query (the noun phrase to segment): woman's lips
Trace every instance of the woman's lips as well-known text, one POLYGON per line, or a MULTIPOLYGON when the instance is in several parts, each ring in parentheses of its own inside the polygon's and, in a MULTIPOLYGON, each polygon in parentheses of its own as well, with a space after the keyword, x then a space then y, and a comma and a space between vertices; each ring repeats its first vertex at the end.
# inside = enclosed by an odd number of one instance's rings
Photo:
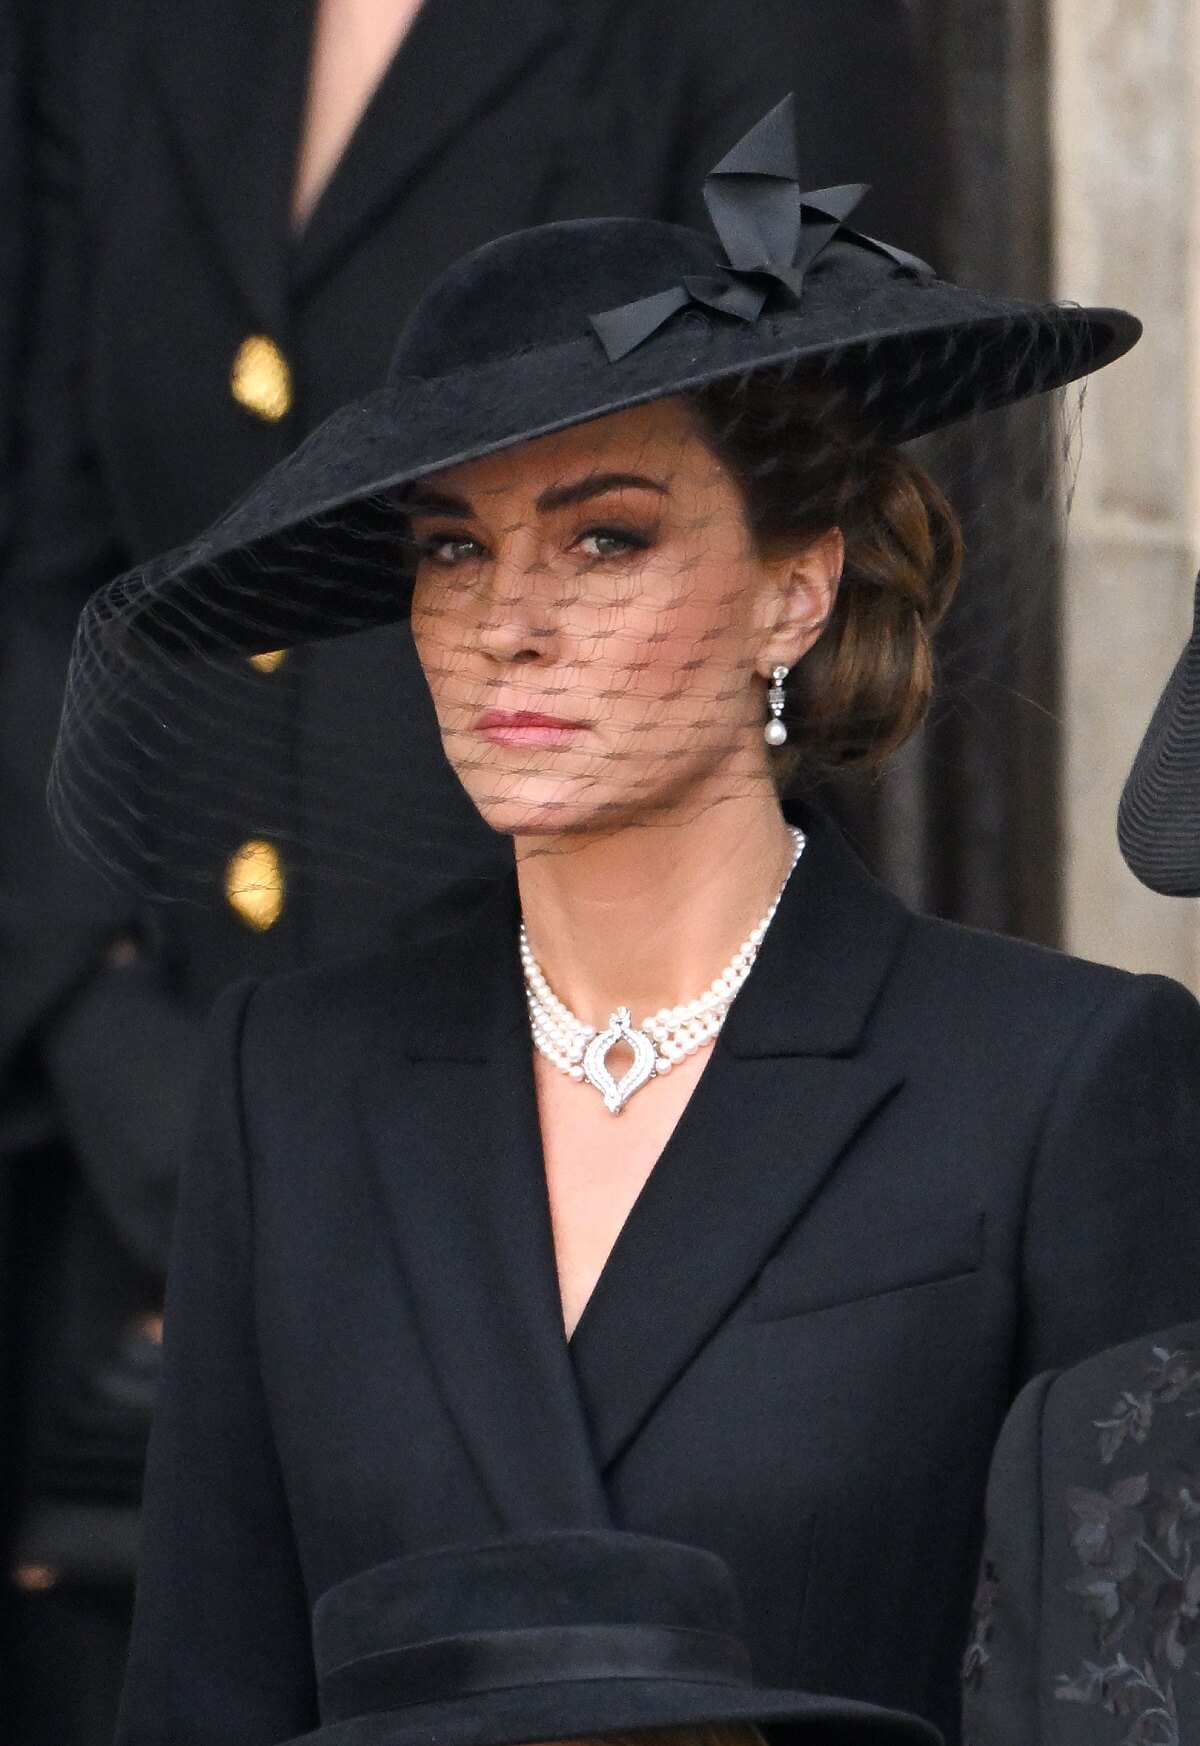
POLYGON ((533 747, 546 747, 564 744, 574 736, 584 731, 584 724, 536 712, 491 709, 483 713, 473 725, 473 732, 494 745, 533 747))

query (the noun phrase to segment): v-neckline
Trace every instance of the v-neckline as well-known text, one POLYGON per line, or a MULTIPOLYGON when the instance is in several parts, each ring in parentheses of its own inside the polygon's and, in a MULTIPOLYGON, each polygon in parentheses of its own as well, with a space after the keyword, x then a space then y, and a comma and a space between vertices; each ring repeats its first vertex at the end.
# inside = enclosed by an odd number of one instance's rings
POLYGON ((391 53, 361 105, 353 125, 309 205, 301 222, 297 224, 293 219, 301 157, 306 145, 310 102, 320 19, 321 0, 309 0, 308 11, 307 52, 304 58, 297 127, 288 188, 289 241, 291 251, 296 252, 303 247, 322 208, 327 205, 331 192, 344 175, 344 168, 359 142, 373 112, 385 98, 382 94, 393 79, 396 69, 422 14, 436 0, 419 0, 391 53))
POLYGON ((826 826, 820 828, 820 853, 806 855, 754 975, 737 1001, 706 1069, 615 1241, 571 1337, 564 1328, 516 933, 515 877, 464 929, 432 937, 426 954, 394 986, 361 1091, 377 1183, 400 1257, 405 1291, 446 1397, 502 1522, 597 1519, 605 1509, 603 1477, 703 1345, 732 1313, 775 1248, 818 1193, 854 1137, 904 1082, 904 1062, 891 1050, 866 1045, 867 1022, 911 926, 911 913, 867 875, 826 826), (393 1070, 398 1047, 411 1064, 404 1074, 393 1070))
POLYGON ((529 1046, 528 1094, 532 1100, 537 1139, 536 1167, 539 1173, 542 1192, 540 1198, 554 1271, 554 1288, 559 1307, 559 1318, 568 1349, 574 1352, 581 1329, 596 1318, 596 1307, 611 1290, 612 1273, 621 1274, 625 1252, 638 1243, 638 1230, 646 1203, 653 1204, 663 1174, 672 1175, 678 1167, 674 1162, 677 1152, 687 1149, 692 1128, 696 1125, 695 1111, 716 1071, 720 1077, 720 1037, 714 1041, 703 1069, 622 1220, 572 1329, 567 1332, 563 1307, 545 1143, 538 1102, 532 1042, 529 1046))
MULTIPOLYGON (((662 1188, 663 1176, 671 1177, 680 1167, 675 1161, 678 1153, 687 1150, 693 1129, 699 1120, 695 1112, 714 1076, 720 1077, 719 1037, 714 1043, 710 1058, 621 1225, 567 1341, 572 1358, 587 1344, 591 1328, 597 1321, 596 1303, 602 1318, 606 1298, 620 1288, 620 1279, 627 1266, 625 1256, 632 1248, 635 1254, 647 1206, 652 1207, 662 1188), (582 1330, 583 1340, 577 1344, 582 1330)), ((549 1219, 549 1203, 547 1195, 547 1215, 549 1219)))

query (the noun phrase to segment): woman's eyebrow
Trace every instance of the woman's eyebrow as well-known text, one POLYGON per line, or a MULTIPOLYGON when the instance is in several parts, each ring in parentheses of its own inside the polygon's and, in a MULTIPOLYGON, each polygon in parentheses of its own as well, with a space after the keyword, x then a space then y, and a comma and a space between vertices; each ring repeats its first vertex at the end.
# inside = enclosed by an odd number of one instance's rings
POLYGON ((436 515, 468 519, 474 512, 466 500, 448 494, 426 491, 404 503, 403 509, 409 516, 436 515))
POLYGON ((590 475, 571 483, 550 487, 539 496, 536 506, 540 512, 573 506, 612 491, 638 488, 664 497, 670 494, 666 483, 647 476, 633 473, 610 472, 590 475))
MULTIPOLYGON (((588 475, 576 481, 547 488, 536 500, 536 507, 540 513, 573 506, 613 491, 637 489, 663 496, 669 495, 669 488, 665 482, 637 473, 609 472, 588 475)), ((424 491, 403 505, 409 516, 433 515, 464 519, 469 518, 476 512, 466 499, 434 491, 424 491)))

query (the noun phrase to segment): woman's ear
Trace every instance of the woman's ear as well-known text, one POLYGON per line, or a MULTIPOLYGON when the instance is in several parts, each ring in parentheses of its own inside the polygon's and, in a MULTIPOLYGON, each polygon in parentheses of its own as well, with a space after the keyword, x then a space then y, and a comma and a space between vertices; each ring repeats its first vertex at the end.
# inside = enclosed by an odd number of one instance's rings
POLYGON ((766 677, 777 666, 793 667, 821 636, 832 614, 844 565, 845 543, 841 530, 834 527, 801 550, 770 561, 771 584, 764 593, 764 632, 758 655, 758 669, 766 677))

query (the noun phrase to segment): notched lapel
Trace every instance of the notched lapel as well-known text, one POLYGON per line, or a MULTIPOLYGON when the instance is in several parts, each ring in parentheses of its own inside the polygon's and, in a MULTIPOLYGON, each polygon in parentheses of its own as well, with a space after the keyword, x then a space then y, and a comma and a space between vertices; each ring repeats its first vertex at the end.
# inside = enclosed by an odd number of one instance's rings
POLYGON ((565 0, 523 0, 519 6, 498 5, 492 0, 425 0, 391 65, 374 94, 345 153, 296 245, 294 286, 303 295, 448 144, 485 108, 497 102, 536 59, 565 36, 568 21, 565 0))
POLYGON ((786 891, 758 962, 737 1001, 701 1080, 620 1236, 578 1326, 571 1347, 597 1459, 603 1470, 619 1455, 681 1372, 742 1297, 854 1140, 903 1082, 902 1070, 867 1042, 868 1024, 908 933, 911 913, 871 877, 835 831, 821 816, 803 812, 798 819, 808 833, 808 847, 786 891))
POLYGON ((597 1461, 603 1471, 618 1457, 686 1366, 736 1306, 860 1131, 903 1081, 895 1067, 836 1058, 738 1059, 719 1047, 622 1233, 575 1333, 571 1348, 597 1461))
POLYGON ((510 881, 461 935, 439 947, 426 977, 413 976, 407 995, 423 984, 436 992, 417 1020, 398 1014, 381 1026, 363 1090, 376 1171, 411 1304, 439 1389, 504 1531, 560 1526, 604 1526, 609 1519, 563 1332, 529 1046, 515 945, 515 899, 510 881))
POLYGON ((172 0, 157 0, 147 8, 153 26, 155 67, 165 101, 167 125, 179 151, 187 187, 253 317, 270 332, 279 333, 284 319, 290 244, 290 205, 316 0, 172 0))

